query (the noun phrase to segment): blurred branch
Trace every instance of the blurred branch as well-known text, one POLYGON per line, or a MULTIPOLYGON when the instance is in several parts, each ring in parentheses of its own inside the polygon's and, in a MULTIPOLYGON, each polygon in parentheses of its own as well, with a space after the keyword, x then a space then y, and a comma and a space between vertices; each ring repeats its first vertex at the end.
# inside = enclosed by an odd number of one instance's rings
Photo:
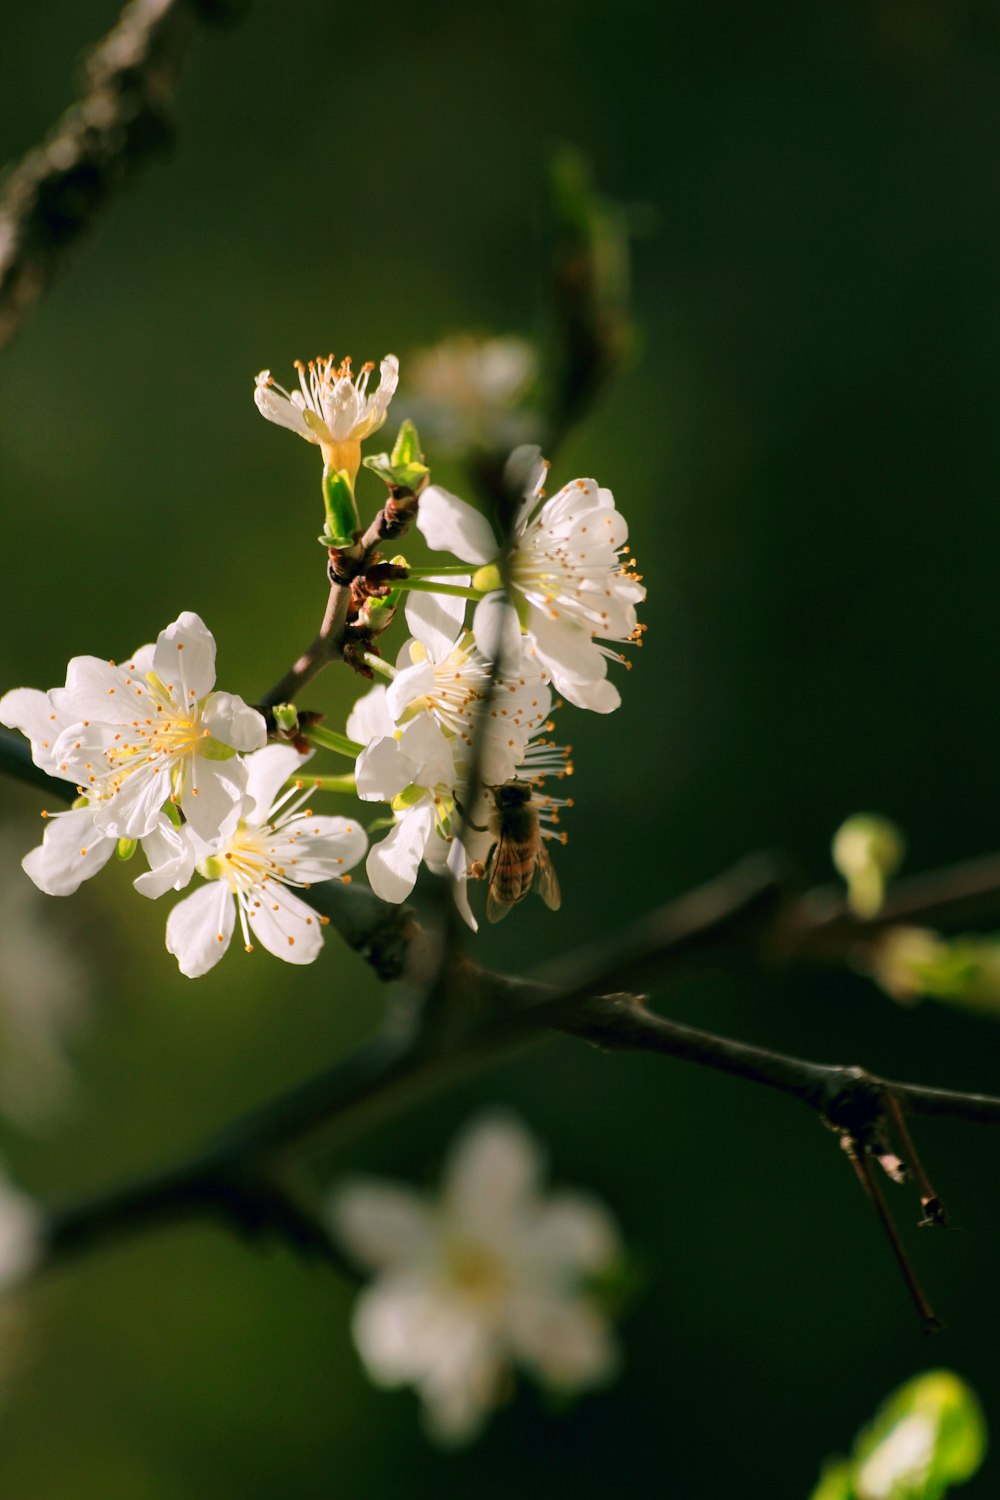
MULTIPOLYGON (((831 898, 796 894, 775 862, 758 857, 646 917, 610 948, 578 951, 550 969, 547 980, 509 978, 460 959, 448 973, 449 994, 436 997, 433 1028, 423 1027, 419 1010, 392 1012, 384 1032, 350 1056, 235 1123, 190 1157, 160 1173, 51 1214, 47 1263, 56 1262, 165 1221, 201 1216, 220 1218, 244 1234, 271 1232, 307 1254, 317 1250, 318 1218, 282 1192, 274 1175, 281 1152, 319 1129, 341 1135, 396 1112, 408 1103, 512 1049, 556 1031, 609 1050, 656 1052, 777 1090, 808 1105, 855 1150, 881 1158, 873 1143, 895 1106, 909 1113, 1000 1125, 1000 1098, 938 1089, 878 1077, 858 1068, 818 1063, 678 1024, 649 1011, 643 998, 629 993, 602 993, 602 986, 644 979, 665 983, 710 967, 743 968, 833 962, 831 898)), ((347 926, 352 947, 370 950, 384 978, 407 969, 412 979, 426 960, 424 933, 410 920, 394 929, 399 963, 385 963, 386 912, 371 894, 335 884, 312 895, 336 893, 327 909, 337 924, 347 926)), ((952 872, 962 888, 969 866, 913 882, 925 911, 927 891, 935 880, 939 894, 936 918, 947 918, 952 872)), ((837 921, 844 935, 843 960, 879 925, 841 913, 837 921)), ((902 886, 895 905, 907 910, 902 886)))
POLYGON ((86 91, 65 113, 42 144, 8 170, 0 204, 0 348, 14 336, 31 307, 55 277, 66 254, 116 192, 124 186, 156 151, 163 150, 172 140, 170 106, 190 37, 198 23, 234 19, 245 9, 243 0, 130 0, 114 28, 91 55, 86 66, 86 91))

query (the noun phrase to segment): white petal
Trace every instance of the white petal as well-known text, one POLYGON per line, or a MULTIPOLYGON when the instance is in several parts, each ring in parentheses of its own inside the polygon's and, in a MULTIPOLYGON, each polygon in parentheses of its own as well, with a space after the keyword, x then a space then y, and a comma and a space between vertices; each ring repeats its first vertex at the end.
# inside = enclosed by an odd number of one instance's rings
POLYGON ((514 1118, 500 1114, 493 1114, 481 1119, 463 1132, 450 1154, 445 1175, 445 1189, 448 1211, 468 1230, 510 1219, 537 1188, 542 1164, 540 1153, 534 1139, 514 1118))
POLYGON ((0 1178, 0 1288, 5 1290, 13 1285, 37 1264, 44 1246, 44 1225, 43 1216, 33 1199, 15 1187, 4 1178, 0 1178))
POLYGON ((130 672, 97 657, 81 656, 69 660, 65 688, 52 690, 51 699, 53 706, 67 724, 90 720, 112 723, 126 722, 135 715, 133 688, 140 689, 142 699, 147 697, 145 681, 138 676, 129 683, 130 672))
POLYGON ((499 549, 491 527, 484 516, 458 497, 438 486, 432 484, 420 496, 416 524, 432 550, 449 551, 465 562, 484 564, 494 559, 499 549))
POLYGON ((554 1295, 516 1296, 509 1307, 507 1329, 516 1357, 551 1385, 567 1390, 581 1389, 604 1383, 614 1375, 619 1364, 617 1349, 606 1319, 591 1302, 582 1297, 574 1298, 554 1295))
POLYGON ((246 813, 247 819, 257 828, 267 820, 272 805, 284 784, 297 776, 310 757, 301 756, 292 745, 271 745, 249 756, 246 762, 247 776, 245 794, 248 800, 254 804, 253 810, 246 813))
POLYGON ((97 873, 107 862, 114 850, 116 841, 101 834, 95 827, 93 808, 80 808, 57 815, 47 820, 42 844, 25 856, 21 865, 37 887, 46 894, 60 896, 73 894, 83 882, 97 873))
POLYGON ((570 1269, 581 1274, 599 1273, 621 1257, 622 1245, 614 1220, 602 1204, 582 1193, 562 1192, 551 1196, 536 1209, 528 1231, 533 1255, 556 1269, 570 1269))
POLYGON ((48 694, 35 689, 22 688, 9 691, 0 698, 0 722, 10 728, 17 729, 31 741, 32 760, 40 768, 54 774, 51 751, 64 725, 50 702, 48 694))
POLYGON ((433 665, 428 659, 402 669, 387 689, 386 705, 393 720, 398 721, 410 703, 433 690, 435 678, 433 665))
POLYGON ((156 826, 142 841, 143 853, 151 868, 133 881, 134 888, 149 899, 156 899, 171 889, 183 889, 190 881, 194 871, 196 856, 190 838, 183 829, 176 827, 168 817, 162 814, 156 826))
POLYGON ((110 837, 142 838, 151 833, 157 822, 161 809, 171 794, 171 767, 167 765, 157 768, 134 772, 126 778, 120 790, 108 802, 97 805, 95 809, 96 826, 110 837))
POLYGON ((416 879, 416 875, 434 825, 434 809, 429 799, 414 805, 409 809, 381 843, 372 847, 366 862, 366 869, 372 890, 381 899, 392 902, 401 902, 410 894, 416 879))
POLYGON ((374 739, 393 734, 395 726, 386 706, 386 687, 379 683, 356 702, 347 720, 346 731, 348 737, 358 743, 366 746, 374 739))
POLYGON ((410 782, 415 785, 433 788, 442 785, 452 787, 455 783, 454 761, 451 748, 440 725, 430 714, 420 713, 404 727, 400 745, 411 766, 410 782))
POLYGON ((273 847, 275 860, 285 867, 298 884, 309 885, 338 877, 358 864, 365 854, 368 846, 367 834, 357 820, 338 816, 304 815, 293 819, 281 828, 273 847))
POLYGON ((391 734, 375 740, 358 756, 355 771, 357 794, 363 801, 390 801, 411 784, 411 763, 403 752, 399 741, 391 734))
POLYGON ((298 965, 308 964, 315 960, 323 946, 323 930, 317 914, 299 898, 283 887, 269 882, 252 897, 248 912, 250 927, 262 946, 279 959, 298 965))
POLYGON ((224 692, 214 692, 208 698, 202 711, 201 720, 203 726, 209 729, 212 738, 240 752, 249 753, 260 750, 267 744, 267 730, 264 718, 257 710, 247 705, 241 697, 224 692))
POLYGON ((175 906, 169 916, 166 928, 166 947, 178 960, 181 971, 188 977, 198 977, 208 972, 220 959, 228 947, 235 925, 235 902, 226 880, 215 880, 209 882, 175 906))
POLYGON ((187 705, 192 695, 198 700, 206 696, 214 686, 216 674, 215 666, 216 648, 214 638, 199 616, 191 611, 184 611, 158 637, 153 659, 153 671, 172 694, 177 703, 187 705))
MULTIPOLYGON (((406 622, 411 634, 425 646, 432 661, 440 661, 447 657, 458 638, 464 624, 467 600, 456 596, 409 591, 406 596, 405 611, 406 622)), ((471 582, 470 574, 428 579, 427 582, 442 582, 466 588, 471 582)))
POLYGON ((511 669, 509 664, 518 661, 523 654, 521 626, 516 612, 501 591, 486 595, 478 604, 473 617, 473 632, 477 647, 484 657, 491 662, 500 661, 503 672, 508 675, 511 669))
POLYGON ((333 1233, 341 1240, 352 1257, 361 1265, 379 1270, 401 1263, 420 1261, 428 1254, 433 1238, 434 1221, 427 1205, 416 1193, 402 1187, 367 1179, 349 1180, 337 1186, 330 1198, 326 1216, 333 1233))
POLYGON ((298 408, 292 405, 290 401, 275 392, 265 385, 257 385, 254 392, 255 402, 262 415, 269 420, 296 433, 312 443, 318 442, 298 408))
POLYGON ((243 811, 247 772, 246 762, 238 756, 219 761, 197 753, 185 768, 185 777, 179 800, 185 816, 200 837, 210 842, 226 837, 234 831, 243 811))
POLYGON ((607 659, 588 633, 564 614, 553 620, 544 609, 532 608, 530 615, 530 632, 534 639, 536 654, 560 694, 576 706, 603 713, 611 712, 620 705, 620 695, 615 687, 606 680, 607 659))
POLYGON ((471 930, 478 931, 478 923, 472 912, 468 897, 468 882, 466 874, 468 862, 466 851, 461 842, 456 838, 451 841, 448 851, 447 866, 453 878, 453 899, 460 914, 471 930))

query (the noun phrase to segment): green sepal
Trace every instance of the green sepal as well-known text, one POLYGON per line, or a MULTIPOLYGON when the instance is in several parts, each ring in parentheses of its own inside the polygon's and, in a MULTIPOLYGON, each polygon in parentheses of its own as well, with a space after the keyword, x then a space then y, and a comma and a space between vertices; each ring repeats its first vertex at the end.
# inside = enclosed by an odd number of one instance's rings
POLYGON ((293 735, 297 734, 299 727, 298 713, 293 703, 283 703, 274 706, 272 712, 275 728, 281 733, 287 735, 293 735))
POLYGON ((415 492, 421 488, 429 475, 429 470, 423 460, 416 428, 407 420, 402 424, 391 454, 383 452, 365 457, 362 463, 370 470, 380 476, 388 487, 415 492))
POLYGON ((419 436, 415 424, 409 419, 405 419, 401 425, 391 453, 391 463, 397 468, 404 465, 424 465, 424 455, 420 446, 419 436))
POLYGON ((326 522, 324 534, 318 539, 327 547, 343 547, 352 545, 360 523, 352 482, 347 470, 334 470, 325 466, 322 483, 326 522))
POLYGON ((130 838, 121 837, 117 840, 116 849, 116 853, 119 860, 126 862, 134 856, 138 847, 138 840, 130 838))
POLYGON ((224 761, 234 757, 238 752, 233 748, 207 735, 198 743, 198 754, 206 759, 214 761, 224 761))

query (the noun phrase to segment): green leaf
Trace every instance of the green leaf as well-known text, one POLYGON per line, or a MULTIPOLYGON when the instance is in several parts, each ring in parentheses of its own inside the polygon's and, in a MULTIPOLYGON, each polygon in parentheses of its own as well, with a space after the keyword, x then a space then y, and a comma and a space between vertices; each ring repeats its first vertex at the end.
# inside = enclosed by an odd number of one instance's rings
POLYGON ((395 469, 405 465, 416 465, 423 466, 424 456, 421 450, 418 432, 412 421, 406 418, 401 426, 392 450, 391 463, 395 469))
POLYGON ((364 466, 378 475, 390 487, 414 492, 418 490, 429 475, 429 468, 420 461, 404 461, 396 463, 393 457, 383 452, 363 458, 364 466))
POLYGON ((953 1486, 973 1477, 984 1459, 987 1443, 985 1420, 975 1394, 955 1373, 940 1369, 914 1378, 888 1398, 854 1448, 854 1485, 860 1500, 938 1500, 953 1486))
POLYGON ((836 1461, 825 1467, 818 1484, 810 1496, 810 1500, 857 1500, 851 1477, 851 1465, 846 1461, 836 1461))
POLYGON ((956 1485, 964 1483, 977 1472, 985 1456, 987 1441, 985 1419, 975 1394, 957 1375, 945 1369, 919 1375, 898 1389, 883 1403, 870 1425, 859 1434, 850 1459, 829 1462, 809 1500, 940 1500, 956 1485))
POLYGON ((323 476, 323 493, 326 516, 326 531, 322 540, 328 546, 342 547, 352 544, 359 525, 359 520, 353 485, 346 470, 337 470, 326 467, 323 476))

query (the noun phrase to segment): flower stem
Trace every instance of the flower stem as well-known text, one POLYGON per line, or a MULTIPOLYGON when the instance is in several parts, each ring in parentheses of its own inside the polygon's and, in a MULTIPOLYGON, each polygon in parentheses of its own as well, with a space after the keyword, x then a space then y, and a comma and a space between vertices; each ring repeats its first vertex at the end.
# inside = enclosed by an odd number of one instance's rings
POLYGON ((321 725, 317 724, 310 726, 304 730, 305 738, 320 747, 338 752, 354 759, 362 750, 364 746, 335 731, 328 729, 321 725))
POLYGON ((468 576, 476 569, 473 564, 461 564, 445 565, 437 567, 416 568, 408 567, 408 575, 410 579, 431 579, 447 575, 463 575, 468 576))
POLYGON ((356 782, 353 773, 347 773, 340 775, 305 775, 294 778, 289 782, 289 786, 300 786, 326 792, 347 794, 352 796, 356 794, 356 782))
POLYGON ((363 655, 364 662, 373 672, 391 682, 397 675, 396 669, 388 662, 374 653, 365 651, 363 655))
POLYGON ((471 587, 432 582, 428 579, 411 577, 405 579, 393 580, 392 587, 396 589, 439 594, 477 600, 483 597, 483 591, 471 587))

